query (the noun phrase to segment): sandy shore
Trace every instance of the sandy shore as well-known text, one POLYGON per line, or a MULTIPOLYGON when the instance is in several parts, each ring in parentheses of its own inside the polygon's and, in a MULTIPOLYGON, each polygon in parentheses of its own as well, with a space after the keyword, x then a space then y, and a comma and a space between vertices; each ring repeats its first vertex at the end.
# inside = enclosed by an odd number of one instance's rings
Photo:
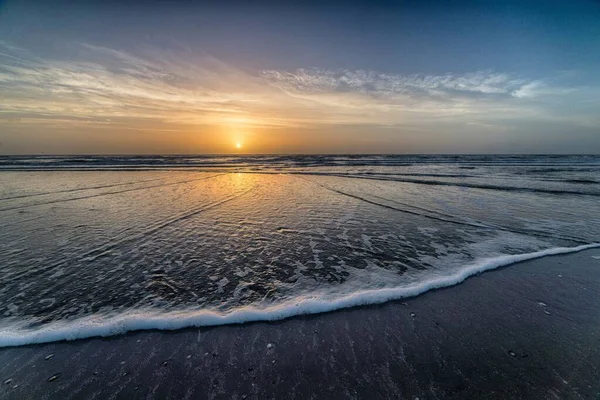
POLYGON ((382 305, 344 310, 327 314, 294 318, 285 321, 166 332, 141 332, 105 339, 95 339, 0 349, 0 399, 133 398, 230 398, 234 399, 255 398, 381 398, 434 399, 451 398, 600 399, 600 248, 574 254, 537 259, 476 276, 457 286, 430 292, 417 297, 382 305))

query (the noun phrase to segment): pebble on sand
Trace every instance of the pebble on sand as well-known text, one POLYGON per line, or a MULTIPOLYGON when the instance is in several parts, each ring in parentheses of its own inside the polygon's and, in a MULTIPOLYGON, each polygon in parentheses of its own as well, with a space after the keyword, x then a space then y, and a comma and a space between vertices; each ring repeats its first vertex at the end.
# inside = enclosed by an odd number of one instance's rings
POLYGON ((53 358, 55 354, 53 353, 49 354, 45 357, 45 360, 49 360, 53 358))
POLYGON ((11 383, 13 380, 12 378, 9 378, 5 380, 4 383, 5 384, 7 385, 11 383))
POLYGON ((267 345, 267 349, 271 349, 273 346, 273 344, 272 343, 268 343, 267 345))
POLYGON ((61 375, 61 373, 57 373, 53 375, 49 378, 48 377, 48 382, 52 382, 58 380, 61 375))
POLYGON ((516 353, 511 350, 509 350, 508 353, 511 357, 516 357, 516 353))

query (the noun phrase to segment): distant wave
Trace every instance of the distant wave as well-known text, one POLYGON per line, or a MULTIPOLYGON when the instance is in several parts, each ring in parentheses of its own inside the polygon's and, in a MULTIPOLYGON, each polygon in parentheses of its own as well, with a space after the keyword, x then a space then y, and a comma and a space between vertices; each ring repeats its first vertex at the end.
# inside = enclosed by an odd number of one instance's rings
POLYGON ((415 296, 431 290, 456 285, 473 275, 515 263, 547 256, 578 252, 583 250, 600 247, 600 242, 569 248, 553 248, 526 254, 508 255, 484 259, 466 266, 453 274, 443 277, 438 277, 407 287, 366 290, 353 293, 333 300, 321 299, 317 296, 296 298, 279 304, 263 308, 246 306, 227 313, 221 313, 210 310, 191 310, 160 312, 154 310, 128 311, 121 314, 107 317, 103 316, 91 316, 69 321, 61 321, 53 322, 36 329, 26 329, 25 322, 0 328, 0 347, 16 346, 117 335, 132 331, 147 330, 174 330, 191 327, 212 326, 260 321, 273 321, 301 315, 323 313, 345 308, 383 303, 392 300, 415 296))
POLYGON ((527 187, 509 186, 461 182, 454 182, 435 180, 428 180, 393 177, 382 177, 366 176, 350 174, 324 173, 314 172, 298 172, 297 174, 324 176, 331 176, 354 179, 359 179, 411 183, 424 185, 441 186, 451 186, 478 189, 503 191, 526 192, 540 193, 562 195, 577 195, 600 196, 600 192, 590 192, 571 190, 551 189, 527 187))
MULTIPOLYGON (((0 156, 0 171, 175 171, 224 173, 235 172, 275 174, 279 173, 332 176, 353 179, 366 179, 410 183, 421 185, 442 186, 511 192, 535 193, 554 195, 569 195, 600 196, 597 179, 594 173, 600 171, 600 156, 586 155, 362 155, 232 155, 157 156, 0 156)), ((6 194, 0 201, 20 198, 41 196, 52 193, 6 194)), ((69 189, 61 192, 77 192, 81 189, 69 189)), ((104 186, 108 188, 128 185, 124 184, 104 186)))
POLYGON ((572 166, 600 166, 600 157, 592 155, 356 155, 213 155, 129 156, 0 156, 0 170, 134 170, 157 169, 206 168, 228 168, 247 167, 270 168, 329 167, 350 166, 354 167, 373 166, 404 166, 430 164, 460 164, 462 168, 471 169, 472 166, 491 166, 506 165, 535 167, 544 172, 572 166))

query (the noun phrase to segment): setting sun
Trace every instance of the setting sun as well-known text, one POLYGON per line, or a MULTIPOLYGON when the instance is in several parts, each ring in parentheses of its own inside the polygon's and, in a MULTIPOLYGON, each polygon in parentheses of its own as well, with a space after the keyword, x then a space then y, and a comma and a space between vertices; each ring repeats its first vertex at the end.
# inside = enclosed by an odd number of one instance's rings
POLYGON ((236 142, 235 146, 237 149, 241 149, 242 147, 242 146, 241 142, 236 142))

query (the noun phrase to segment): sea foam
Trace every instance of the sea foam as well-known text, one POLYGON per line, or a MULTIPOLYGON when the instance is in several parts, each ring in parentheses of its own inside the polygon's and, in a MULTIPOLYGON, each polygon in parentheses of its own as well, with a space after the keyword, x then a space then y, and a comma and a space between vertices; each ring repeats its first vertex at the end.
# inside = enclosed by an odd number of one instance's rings
POLYGON ((69 321, 56 321, 33 330, 16 323, 9 326, 0 327, 0 347, 16 346, 117 335, 132 331, 147 330, 174 330, 192 327, 212 326, 261 321, 273 321, 301 315, 323 313, 345 308, 383 303, 392 300, 415 296, 431 290, 455 285, 462 282, 472 275, 516 263, 546 256, 578 252, 583 250, 600 247, 600 242, 569 248, 553 248, 526 254, 508 255, 484 259, 469 265, 450 275, 436 278, 406 287, 398 288, 389 288, 359 291, 333 300, 326 300, 315 297, 300 297, 275 305, 262 308, 254 306, 241 307, 225 314, 209 310, 193 310, 158 312, 153 310, 139 311, 128 311, 118 315, 108 316, 91 316, 69 321))

